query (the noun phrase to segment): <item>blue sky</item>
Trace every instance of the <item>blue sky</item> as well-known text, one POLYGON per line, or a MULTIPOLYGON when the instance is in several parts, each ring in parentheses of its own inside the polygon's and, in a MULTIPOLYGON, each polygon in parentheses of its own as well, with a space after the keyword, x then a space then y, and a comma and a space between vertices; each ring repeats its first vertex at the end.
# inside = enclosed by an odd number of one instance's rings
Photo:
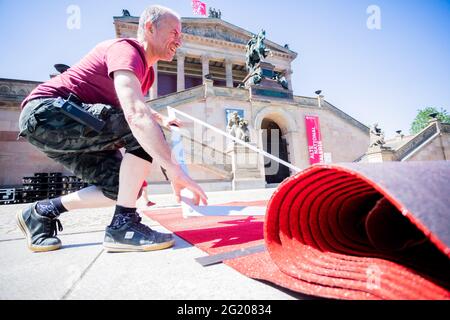
MULTIPOLYGON (((293 1, 219 0, 209 0, 206 5, 222 10, 222 19, 255 33, 264 28, 269 39, 282 45, 286 43, 299 54, 293 65, 293 86, 295 95, 314 96, 314 90, 321 89, 330 103, 367 125, 377 121, 388 137, 392 137, 399 128, 407 134, 418 109, 429 106, 442 107, 450 112, 450 0, 297 0, 293 1), (381 20, 380 29, 371 30, 365 25, 370 15, 366 11, 370 4, 380 7, 381 20)), ((137 16, 149 4, 157 3, 168 6, 179 12, 181 16, 192 17, 191 0, 161 0, 157 2, 106 0, 87 1, 83 0, 42 0, 36 1, 14 0, 0 0, 0 28, 2 43, 0 53, 0 77, 42 81, 47 79, 55 63, 74 64, 98 42, 115 36, 112 17, 121 14, 124 7, 137 16), (66 12, 69 5, 77 5, 81 11, 81 28, 70 30, 65 26, 69 16, 66 12)))

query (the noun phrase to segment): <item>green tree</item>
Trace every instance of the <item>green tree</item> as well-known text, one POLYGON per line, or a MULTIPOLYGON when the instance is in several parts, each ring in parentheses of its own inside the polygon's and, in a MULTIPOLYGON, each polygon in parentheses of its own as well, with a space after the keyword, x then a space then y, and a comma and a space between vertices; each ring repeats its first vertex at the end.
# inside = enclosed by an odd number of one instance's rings
POLYGON ((450 116, 445 109, 441 108, 440 112, 437 108, 433 107, 426 107, 426 108, 418 110, 418 113, 411 125, 410 133, 412 134, 416 134, 426 127, 427 126, 430 119, 431 119, 430 114, 437 114, 436 118, 441 122, 450 123, 450 116))

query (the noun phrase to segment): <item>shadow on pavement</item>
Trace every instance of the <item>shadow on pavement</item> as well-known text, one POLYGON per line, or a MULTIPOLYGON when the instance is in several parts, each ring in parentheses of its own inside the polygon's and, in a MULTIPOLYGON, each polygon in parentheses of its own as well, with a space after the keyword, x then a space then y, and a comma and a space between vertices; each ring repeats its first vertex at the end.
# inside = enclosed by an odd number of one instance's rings
POLYGON ((103 244, 102 242, 94 242, 90 243, 84 243, 76 244, 64 245, 60 248, 63 249, 68 249, 84 247, 93 246, 99 246, 103 244))

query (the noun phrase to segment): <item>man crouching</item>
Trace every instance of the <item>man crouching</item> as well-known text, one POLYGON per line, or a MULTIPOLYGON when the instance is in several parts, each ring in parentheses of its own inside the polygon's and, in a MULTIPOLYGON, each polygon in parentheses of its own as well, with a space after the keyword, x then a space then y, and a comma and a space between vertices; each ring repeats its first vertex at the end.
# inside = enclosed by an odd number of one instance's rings
POLYGON ((23 102, 19 122, 20 134, 50 158, 62 164, 76 175, 92 185, 77 192, 54 199, 38 201, 17 215, 17 223, 26 236, 29 249, 36 252, 56 250, 62 246, 56 232, 63 230, 58 216, 64 212, 76 209, 103 207, 116 204, 114 216, 106 230, 103 246, 109 251, 146 251, 168 248, 174 244, 173 234, 158 233, 141 223, 141 218, 136 212, 136 199, 142 184, 148 174, 153 158, 165 169, 178 202, 180 201, 180 192, 184 187, 194 192, 196 205, 201 201, 206 204, 207 198, 203 190, 188 176, 183 172, 180 166, 171 156, 171 150, 164 138, 160 126, 181 125, 177 119, 169 119, 146 106, 144 97, 154 82, 155 76, 152 66, 160 60, 171 61, 181 44, 181 24, 179 16, 173 10, 160 6, 151 6, 142 13, 139 23, 137 39, 127 38, 104 41, 99 44, 79 62, 63 73, 38 86, 23 102), (60 109, 56 102, 70 97, 75 99, 82 110, 103 122, 102 130, 95 130, 60 109), (120 153, 119 148, 125 148, 124 157, 120 153))

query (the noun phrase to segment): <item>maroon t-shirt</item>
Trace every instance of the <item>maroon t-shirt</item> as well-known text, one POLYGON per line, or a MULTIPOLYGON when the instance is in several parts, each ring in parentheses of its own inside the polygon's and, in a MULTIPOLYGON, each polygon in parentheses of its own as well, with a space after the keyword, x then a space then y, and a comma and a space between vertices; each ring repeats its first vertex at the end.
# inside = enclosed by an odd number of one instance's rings
POLYGON ((63 73, 36 87, 22 103, 21 108, 29 101, 36 98, 49 97, 60 97, 67 98, 69 93, 73 93, 79 97, 82 102, 90 104, 101 103, 121 107, 114 87, 113 72, 120 70, 127 70, 132 71, 140 82, 143 95, 146 95, 154 81, 154 74, 153 67, 148 67, 145 57, 145 51, 141 44, 135 39, 126 38, 124 39, 115 39, 102 42, 98 45, 79 62, 63 73))

